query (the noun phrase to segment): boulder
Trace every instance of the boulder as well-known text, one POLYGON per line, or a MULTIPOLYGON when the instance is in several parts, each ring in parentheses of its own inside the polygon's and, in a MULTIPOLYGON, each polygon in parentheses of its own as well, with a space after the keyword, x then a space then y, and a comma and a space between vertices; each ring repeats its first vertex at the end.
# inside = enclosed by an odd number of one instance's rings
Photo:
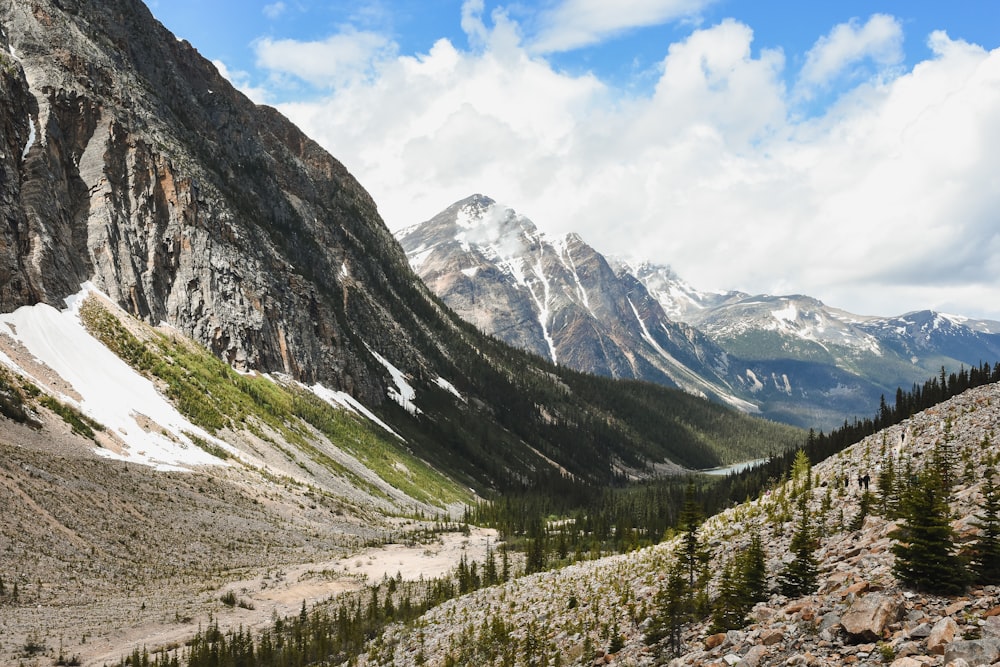
POLYGON ((781 642, 784 637, 784 632, 778 628, 773 630, 767 630, 762 633, 760 637, 760 643, 765 646, 771 646, 780 642, 781 642))
POLYGON ((983 638, 996 638, 1000 639, 1000 616, 992 616, 985 619, 981 627, 983 638))
POLYGON ((762 660, 766 657, 768 650, 765 646, 757 645, 750 648, 736 667, 758 667, 762 664, 762 660))
POLYGON ((945 651, 945 645, 954 641, 955 637, 960 631, 958 624, 949 616, 945 616, 934 625, 929 634, 927 640, 927 648, 930 653, 936 655, 943 655, 945 651))
POLYGON ((884 631, 888 625, 897 621, 901 618, 903 607, 900 601, 891 596, 879 593, 869 593, 853 602, 847 612, 842 616, 841 624, 851 642, 873 642, 882 639, 884 631))
POLYGON ((704 641, 706 649, 710 650, 715 648, 721 645, 726 639, 726 633, 719 633, 708 636, 704 641))
POLYGON ((924 667, 924 663, 917 659, 912 657, 907 656, 895 659, 891 664, 890 667, 924 667))
POLYGON ((976 667, 984 665, 991 665, 1000 659, 1000 639, 989 638, 987 639, 955 641, 945 646, 944 659, 945 665, 962 658, 972 667, 976 667))

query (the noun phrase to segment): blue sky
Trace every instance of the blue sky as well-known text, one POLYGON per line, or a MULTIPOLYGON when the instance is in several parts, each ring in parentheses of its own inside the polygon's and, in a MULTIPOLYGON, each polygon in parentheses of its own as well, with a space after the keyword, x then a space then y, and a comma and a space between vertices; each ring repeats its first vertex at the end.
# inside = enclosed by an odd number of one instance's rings
POLYGON ((419 222, 474 191, 487 194, 525 214, 550 235, 576 231, 599 250, 669 264, 698 288, 808 294, 855 313, 888 315, 926 308, 1000 320, 1000 19, 1000 2, 858 1, 803 3, 727 0, 551 0, 536 3, 475 0, 374 0, 370 2, 147 0, 152 12, 177 35, 188 40, 255 101, 276 106, 347 165, 372 194, 391 229, 419 222))

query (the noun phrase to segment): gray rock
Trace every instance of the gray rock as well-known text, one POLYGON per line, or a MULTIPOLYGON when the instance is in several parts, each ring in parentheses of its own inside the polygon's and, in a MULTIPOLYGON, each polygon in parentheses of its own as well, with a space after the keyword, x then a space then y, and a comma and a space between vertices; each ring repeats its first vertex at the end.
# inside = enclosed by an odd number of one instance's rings
POLYGON ((1000 616, 992 616, 986 618, 981 627, 983 638, 996 638, 1000 639, 1000 616))
POLYGON ((991 665, 1000 659, 1000 639, 989 638, 976 640, 961 640, 950 643, 944 649, 944 662, 947 664, 959 659, 965 659, 971 667, 978 667, 982 665, 991 665))
POLYGON ((821 631, 833 628, 835 626, 841 624, 841 616, 834 612, 828 612, 821 617, 819 627, 821 631))
POLYGON ((850 640, 854 642, 872 642, 882 639, 883 633, 888 625, 898 620, 902 614, 902 605, 896 598, 880 593, 870 593, 855 601, 843 616, 841 623, 850 640))
POLYGON ((765 646, 757 645, 750 648, 741 661, 742 662, 737 663, 737 667, 758 667, 762 664, 761 661, 768 655, 768 650, 765 646))

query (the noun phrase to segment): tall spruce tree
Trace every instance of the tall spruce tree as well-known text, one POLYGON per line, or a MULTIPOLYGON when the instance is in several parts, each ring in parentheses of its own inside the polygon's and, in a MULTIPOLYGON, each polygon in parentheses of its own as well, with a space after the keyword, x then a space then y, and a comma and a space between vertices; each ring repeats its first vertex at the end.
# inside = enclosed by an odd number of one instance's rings
POLYGON ((679 518, 679 528, 684 532, 679 556, 681 568, 686 579, 686 588, 685 592, 688 614, 707 613, 708 605, 704 594, 709 574, 707 570, 708 554, 698 535, 698 530, 704 518, 702 510, 696 499, 696 491, 693 480, 689 480, 685 490, 685 498, 679 518))
POLYGON ((645 638, 646 645, 654 645, 666 639, 666 649, 670 656, 680 656, 682 645, 682 631, 684 624, 691 620, 685 569, 677 561, 673 561, 668 568, 664 585, 658 592, 655 599, 656 609, 645 638))
POLYGON ((974 582, 983 585, 1000 585, 1000 492, 993 480, 996 475, 995 469, 991 466, 986 469, 982 492, 981 514, 977 515, 976 527, 981 531, 971 550, 971 563, 974 582))
POLYGON ((760 535, 754 534, 747 549, 737 554, 728 560, 723 570, 719 587, 719 594, 713 605, 711 631, 718 632, 744 627, 747 623, 747 616, 756 603, 767 599, 768 594, 767 585, 766 559, 760 535))
POLYGON ((914 589, 939 594, 958 594, 964 590, 969 580, 966 564, 956 553, 955 536, 949 521, 949 509, 945 484, 935 467, 921 472, 916 481, 907 491, 901 507, 902 525, 889 535, 897 542, 891 547, 896 559, 893 569, 894 574, 901 583, 914 589))
POLYGON ((791 540, 790 549, 794 556, 793 560, 785 566, 778 576, 779 586, 782 593, 790 598, 794 598, 811 593, 816 590, 818 577, 818 567, 814 554, 817 542, 806 500, 807 496, 802 494, 798 503, 799 521, 791 540))

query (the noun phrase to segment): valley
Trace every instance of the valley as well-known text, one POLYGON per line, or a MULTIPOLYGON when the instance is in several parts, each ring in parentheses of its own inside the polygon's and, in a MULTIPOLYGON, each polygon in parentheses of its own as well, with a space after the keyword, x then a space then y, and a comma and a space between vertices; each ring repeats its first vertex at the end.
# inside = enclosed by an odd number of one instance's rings
POLYGON ((369 193, 338 160, 271 106, 257 104, 231 84, 220 67, 163 27, 141 0, 0 0, 0 475, 0 664, 28 667, 59 665, 170 667, 230 664, 471 665, 834 665, 895 660, 894 667, 945 666, 945 656, 1000 653, 1000 584, 981 564, 990 532, 1000 418, 1000 348, 993 323, 928 312, 880 318, 854 316, 807 297, 700 293, 666 268, 605 258, 575 234, 551 242, 525 217, 479 194, 394 237, 369 193), (905 582, 903 539, 914 541, 915 487, 939 499, 928 510, 948 538, 948 573, 905 582), (856 628, 849 619, 866 602, 885 600, 894 617, 876 628, 856 628), (789 590, 787 568, 811 548, 816 578, 789 590), (753 594, 730 587, 750 579, 749 553, 759 560, 753 594), (699 475, 745 465, 762 463, 737 475, 699 475), (951 591, 927 590, 957 572, 951 591), (687 582, 677 573, 687 549, 687 582))

